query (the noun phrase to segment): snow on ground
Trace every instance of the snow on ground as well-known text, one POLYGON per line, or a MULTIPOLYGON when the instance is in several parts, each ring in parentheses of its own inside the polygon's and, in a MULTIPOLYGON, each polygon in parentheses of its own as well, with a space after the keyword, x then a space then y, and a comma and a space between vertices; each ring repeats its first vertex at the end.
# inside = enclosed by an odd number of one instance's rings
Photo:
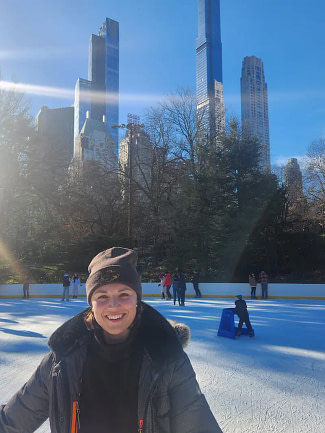
MULTIPOLYGON (((169 318, 183 322, 190 326, 192 335, 191 343, 186 349, 196 372, 199 383, 224 433, 325 433, 325 300, 247 300, 252 324, 256 335, 253 340, 244 335, 235 340, 216 336, 223 308, 232 307, 233 301, 229 299, 211 299, 187 300, 185 309, 174 305, 170 302, 153 298, 145 300, 169 318)), ((0 299, 0 404, 5 403, 29 377, 47 351, 47 339, 60 324, 87 306, 85 300, 74 300, 65 304, 56 299, 34 299, 18 300, 0 299)), ((49 433, 49 426, 46 422, 36 433, 49 433)))

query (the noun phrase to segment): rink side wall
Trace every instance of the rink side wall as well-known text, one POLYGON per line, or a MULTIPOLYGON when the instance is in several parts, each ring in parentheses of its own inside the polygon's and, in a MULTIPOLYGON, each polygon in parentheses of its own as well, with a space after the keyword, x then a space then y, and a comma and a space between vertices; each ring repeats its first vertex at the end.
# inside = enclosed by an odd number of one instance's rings
MULTIPOLYGON (((294 284, 270 283, 268 287, 269 298, 296 299, 325 299, 325 284, 294 284)), ((200 283, 200 289, 204 298, 223 298, 232 297, 237 294, 241 294, 245 297, 250 297, 250 286, 246 283, 200 283)), ((62 284, 30 284, 30 297, 61 297, 62 291, 62 284)), ((0 298, 18 298, 23 296, 22 284, 10 284, 6 285, 0 285, 0 298)), ((142 283, 143 297, 161 297, 161 292, 157 282, 155 283, 142 283)), ((186 297, 194 297, 195 294, 192 283, 187 283, 186 297)), ((85 283, 79 288, 79 297, 85 296, 85 283)), ((261 297, 261 287, 258 283, 256 293, 256 297, 261 297)), ((70 288, 70 297, 72 291, 70 288)))

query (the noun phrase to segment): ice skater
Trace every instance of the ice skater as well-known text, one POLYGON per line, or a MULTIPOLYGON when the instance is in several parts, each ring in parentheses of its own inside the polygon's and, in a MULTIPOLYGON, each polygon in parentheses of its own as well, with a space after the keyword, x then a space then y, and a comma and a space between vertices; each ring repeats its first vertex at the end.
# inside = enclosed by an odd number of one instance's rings
POLYGON ((79 277, 77 273, 75 273, 71 281, 72 286, 73 298, 73 299, 77 299, 78 297, 78 293, 80 285, 81 287, 81 282, 79 277))
POLYGON ((164 283, 165 285, 165 274, 160 274, 158 277, 160 281, 160 284, 159 282, 158 287, 161 287, 161 299, 165 299, 166 289, 164 283))
POLYGON ((24 299, 29 298, 29 284, 30 286, 28 278, 26 277, 23 282, 23 297, 24 299))
POLYGON ((244 323, 245 323, 248 330, 249 336, 250 337, 254 337, 254 332, 251 325, 249 318, 249 315, 247 310, 247 306, 246 301, 242 299, 242 295, 236 295, 235 298, 235 305, 236 307, 232 309, 233 312, 238 315, 239 319, 239 322, 236 334, 237 338, 241 335, 241 331, 243 324, 244 323))
POLYGON ((251 299, 256 299, 256 289, 257 283, 256 278, 254 273, 250 273, 252 274, 249 274, 249 283, 251 290, 251 299))
POLYGON ((172 283, 171 273, 168 270, 165 275, 164 288, 165 286, 167 298, 169 300, 171 300, 172 297, 171 296, 170 290, 172 283))
POLYGON ((193 275, 191 281, 192 282, 195 293, 195 297, 197 298, 201 298, 202 296, 201 292, 199 288, 200 275, 198 271, 196 270, 195 270, 193 275))
POLYGON ((62 280, 63 290, 61 301, 65 301, 63 300, 69 301, 69 293, 70 285, 71 281, 67 273, 65 273, 62 280))
POLYGON ((186 287, 186 282, 184 274, 183 274, 180 270, 178 274, 179 278, 179 287, 180 297, 181 301, 180 306, 185 306, 185 293, 187 288, 186 287))
POLYGON ((172 279, 173 294, 174 304, 174 305, 176 304, 176 300, 178 300, 178 304, 180 307, 181 303, 180 293, 179 284, 179 277, 177 273, 175 273, 172 279))
POLYGON ((259 280, 261 284, 262 294, 262 298, 264 299, 268 299, 268 285, 269 279, 268 281, 268 276, 264 270, 262 270, 259 275, 259 280))

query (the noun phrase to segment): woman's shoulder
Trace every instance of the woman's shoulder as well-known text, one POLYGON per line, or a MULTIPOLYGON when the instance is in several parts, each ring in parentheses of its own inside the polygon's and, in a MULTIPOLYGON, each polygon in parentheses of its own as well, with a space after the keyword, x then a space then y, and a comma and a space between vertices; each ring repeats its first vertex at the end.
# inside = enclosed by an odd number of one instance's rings
POLYGON ((173 321, 167 319, 163 316, 155 309, 146 303, 142 302, 143 311, 141 320, 140 331, 143 338, 144 344, 153 359, 159 360, 174 358, 183 355, 183 348, 189 344, 190 340, 190 329, 186 324, 173 321))
POLYGON ((54 332, 49 338, 48 345, 53 352, 63 355, 71 351, 72 348, 75 347, 78 342, 89 340, 91 332, 87 328, 84 320, 90 310, 90 306, 64 323, 58 328, 54 332))

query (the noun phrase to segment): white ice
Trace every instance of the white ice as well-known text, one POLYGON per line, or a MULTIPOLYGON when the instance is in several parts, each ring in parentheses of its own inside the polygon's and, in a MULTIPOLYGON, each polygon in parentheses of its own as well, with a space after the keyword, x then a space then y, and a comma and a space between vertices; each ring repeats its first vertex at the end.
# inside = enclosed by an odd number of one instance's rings
MULTIPOLYGON (((232 299, 211 299, 187 300, 185 308, 173 306, 171 302, 152 298, 144 300, 156 308, 166 317, 183 322, 190 326, 192 336, 190 345, 186 349, 196 372, 199 383, 224 433, 307 433, 311 432, 325 433, 325 300, 247 300, 251 321, 256 335, 254 339, 244 335, 235 340, 216 336, 223 308, 232 307, 232 299)), ((60 324, 87 306, 85 300, 73 300, 68 303, 53 299, 32 298, 27 300, 0 299, 0 404, 4 403, 25 383, 47 351, 47 339, 60 324)), ((49 426, 46 421, 36 433, 49 433, 49 426)))

